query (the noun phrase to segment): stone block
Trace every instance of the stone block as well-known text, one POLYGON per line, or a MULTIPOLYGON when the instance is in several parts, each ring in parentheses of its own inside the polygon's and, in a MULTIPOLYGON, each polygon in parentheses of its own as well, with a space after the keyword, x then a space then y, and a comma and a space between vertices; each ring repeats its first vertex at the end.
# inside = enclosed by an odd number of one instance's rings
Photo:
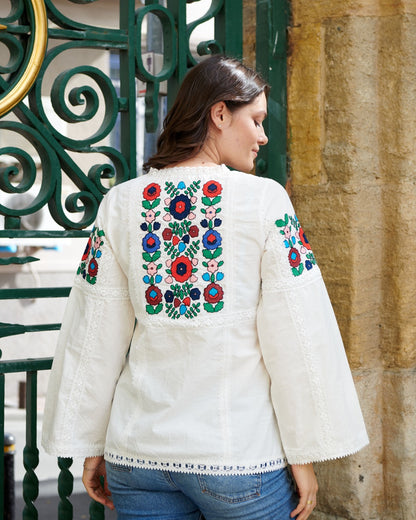
POLYGON ((383 410, 384 464, 385 495, 386 510, 383 516, 383 520, 414 520, 416 516, 416 445, 415 441, 416 421, 416 372, 412 370, 403 370, 386 371, 383 380, 383 410))
POLYGON ((416 0, 321 0, 317 1, 303 0, 291 0, 292 12, 294 25, 310 23, 316 23, 325 19, 332 18, 338 18, 351 16, 356 17, 384 17, 393 16, 399 14, 416 14, 416 0))
POLYGON ((381 430, 382 386, 381 370, 363 371, 356 373, 355 382, 363 412, 371 444, 358 453, 343 459, 315 464, 319 487, 317 513, 316 518, 327 518, 333 520, 337 518, 360 520, 376 519, 382 518, 384 488, 383 483, 383 448, 381 430))

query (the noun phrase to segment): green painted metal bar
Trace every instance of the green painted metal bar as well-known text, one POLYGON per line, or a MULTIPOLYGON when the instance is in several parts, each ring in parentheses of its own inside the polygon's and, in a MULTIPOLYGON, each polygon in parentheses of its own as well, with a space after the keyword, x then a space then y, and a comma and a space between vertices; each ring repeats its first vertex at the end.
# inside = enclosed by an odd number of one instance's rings
POLYGON ((286 121, 287 113, 287 88, 286 84, 287 70, 287 30, 290 19, 289 0, 257 0, 256 58, 256 66, 271 86, 271 91, 268 106, 268 116, 264 124, 265 130, 269 140, 269 144, 261 148, 257 161, 256 174, 272 178, 285 185, 287 178, 287 125, 286 121))
POLYGON ((10 373, 15 373, 33 371, 49 370, 52 365, 53 358, 49 357, 47 358, 26 359, 4 360, 0 360, 0 375, 10 373))
MULTIPOLYGON (((4 438, 5 424, 5 414, 4 410, 5 396, 5 377, 3 373, 0 373, 0 432, 1 438, 5 439, 4 438)), ((0 514, 2 518, 4 509, 4 492, 3 494, 4 486, 4 448, 0 452, 0 514)))
POLYGON ((224 51, 226 55, 241 59, 242 58, 243 42, 243 9, 242 0, 224 0, 224 5, 215 19, 215 39, 223 43, 224 51))
POLYGON ((34 262, 39 261, 39 259, 35 257, 29 256, 27 257, 18 257, 0 258, 0 266, 3 265, 21 265, 34 262))
POLYGON ((70 471, 70 468, 73 462, 71 458, 58 458, 58 466, 60 470, 58 481, 58 492, 60 499, 58 507, 58 516, 59 520, 72 520, 73 516, 73 507, 69 499, 73 491, 73 486, 74 478, 70 471))
POLYGON ((69 287, 52 287, 50 288, 39 288, 5 289, 0 289, 0 300, 11 299, 25 299, 48 298, 53 298, 66 297, 69 295, 71 288, 69 287))
POLYGON ((4 323, 0 322, 0 338, 2 338, 32 332, 40 332, 53 331, 60 330, 62 324, 58 323, 47 324, 35 325, 26 325, 18 324, 4 323))
POLYGON ((127 110, 120 111, 121 152, 128 162, 131 177, 137 176, 137 152, 136 96, 135 61, 135 50, 138 44, 137 39, 141 36, 136 34, 135 19, 135 0, 122 0, 120 3, 120 29, 127 32, 128 36, 127 48, 119 50, 120 68, 120 96, 128 102, 127 110))
POLYGON ((56 230, 47 231, 43 230, 0 230, 0 238, 8 238, 12 239, 21 238, 77 238, 88 237, 91 231, 89 230, 64 230, 60 231, 56 230))
POLYGON ((36 475, 35 471, 39 463, 39 451, 37 447, 37 371, 31 371, 27 373, 26 396, 26 444, 23 451, 23 460, 26 471, 23 481, 23 497, 25 502, 25 506, 23 512, 23 520, 37 520, 38 514, 34 503, 38 496, 39 490, 39 481, 36 475))

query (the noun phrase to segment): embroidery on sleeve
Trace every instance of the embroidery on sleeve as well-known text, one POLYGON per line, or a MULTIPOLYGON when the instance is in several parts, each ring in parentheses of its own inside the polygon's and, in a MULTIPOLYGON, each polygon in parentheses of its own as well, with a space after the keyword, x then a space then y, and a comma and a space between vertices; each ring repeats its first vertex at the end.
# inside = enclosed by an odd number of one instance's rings
POLYGON ((280 233, 284 238, 283 242, 286 249, 288 249, 288 260, 291 267, 292 274, 297 277, 306 271, 311 270, 316 263, 311 247, 301 226, 296 216, 285 214, 284 219, 280 219, 276 220, 275 225, 280 228, 280 233))
POLYGON ((156 210, 160 203, 160 195, 161 189, 159 185, 155 183, 150 183, 143 191, 143 198, 142 205, 144 210, 141 215, 145 218, 145 222, 141 224, 141 230, 147 232, 142 241, 143 252, 142 257, 144 261, 143 268, 147 273, 143 278, 144 283, 150 286, 145 291, 146 303, 147 301, 146 310, 149 314, 157 314, 162 311, 163 307, 162 300, 162 293, 160 289, 157 285, 162 281, 162 277, 158 272, 162 266, 158 261, 161 255, 160 247, 161 243, 160 239, 155 232, 159 230, 162 225, 155 220, 160 216, 161 212, 156 210))
POLYGON ((81 259, 81 262, 77 271, 77 275, 81 275, 89 284, 93 285, 96 283, 99 266, 99 260, 102 255, 101 247, 103 247, 105 234, 104 231, 94 226, 81 259))
POLYGON ((196 216, 194 212, 197 199, 196 194, 200 186, 200 180, 189 183, 188 188, 182 180, 176 185, 171 182, 166 182, 165 190, 168 196, 164 201, 166 214, 162 218, 169 224, 162 233, 165 251, 170 258, 166 261, 166 270, 167 276, 164 281, 171 286, 165 291, 166 313, 173 319, 177 319, 183 316, 189 319, 194 318, 200 311, 200 290, 193 286, 198 279, 196 275, 198 262, 196 255, 200 248, 199 231, 198 227, 192 223, 196 216))
POLYGON ((222 210, 218 205, 221 201, 221 197, 222 187, 220 183, 212 180, 204 184, 202 202, 205 207, 200 210, 206 216, 201 222, 201 226, 207 229, 202 238, 204 248, 202 252, 207 261, 203 261, 203 265, 208 271, 202 275, 203 280, 210 283, 204 288, 204 300, 205 298, 204 309, 211 313, 220 311, 224 305, 223 297, 224 293, 222 286, 218 282, 223 281, 224 275, 219 269, 224 263, 220 258, 223 251, 221 246, 222 242, 222 238, 217 228, 221 226, 222 220, 216 216, 222 210))

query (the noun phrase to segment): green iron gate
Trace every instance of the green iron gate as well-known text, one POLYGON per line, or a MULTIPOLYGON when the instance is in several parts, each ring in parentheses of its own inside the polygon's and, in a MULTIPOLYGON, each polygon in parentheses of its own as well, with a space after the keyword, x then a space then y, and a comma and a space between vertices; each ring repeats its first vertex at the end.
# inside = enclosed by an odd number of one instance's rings
MULTIPOLYGON (((3 0, 0 9, 0 212, 4 222, 0 229, 0 266, 17 270, 30 266, 39 259, 13 246, 16 241, 81 238, 88 236, 101 199, 111 186, 137 176, 145 134, 147 139, 157 132, 165 100, 169 106, 185 73, 205 54, 218 53, 241 57, 243 45, 243 0, 144 0, 144 5, 138 0, 3 0), (113 10, 111 22, 94 25, 79 19, 95 20, 92 3, 113 10), (46 229, 31 228, 26 222, 46 210, 53 225, 46 229), (193 32, 206 22, 211 22, 211 37, 191 44, 193 32), (191 3, 205 2, 203 13, 190 22, 186 17, 191 3), (140 88, 145 96, 141 105, 136 101, 140 88), (138 128, 137 120, 144 119, 144 129, 138 128)), ((272 87, 266 129, 270 141, 257 161, 257 173, 286 182, 286 30, 288 23, 288 0, 257 0, 257 65, 272 87)), ((37 519, 36 499, 40 490, 36 472, 39 462, 37 442, 37 396, 38 372, 51 369, 52 357, 38 358, 35 352, 30 359, 0 360, 0 430, 4 431, 6 374, 25 373, 26 429, 26 444, 23 451, 23 461, 26 472, 23 483, 24 519, 37 519)), ((67 297, 71 287, 8 287, 0 276, 0 297, 2 309, 10 302, 67 297)), ((73 488, 70 459, 58 459, 59 520, 71 519, 73 515, 70 498, 73 488)), ((0 316, 0 338, 8 338, 30 333, 48 333, 59 330, 60 323, 29 324, 5 322, 0 316)), ((3 453, 0 449, 0 515, 4 509, 3 481, 3 453)), ((90 508, 90 518, 104 518, 103 507, 93 502, 90 508)))

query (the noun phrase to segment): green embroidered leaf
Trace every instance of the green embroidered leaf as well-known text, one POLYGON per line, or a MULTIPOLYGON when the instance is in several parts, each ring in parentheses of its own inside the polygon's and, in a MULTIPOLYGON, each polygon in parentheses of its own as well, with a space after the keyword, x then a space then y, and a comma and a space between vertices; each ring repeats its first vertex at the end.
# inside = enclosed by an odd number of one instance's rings
POLYGON ((142 217, 146 217, 146 213, 144 212, 142 212, 141 215, 142 217))
POLYGON ((202 265, 207 268, 208 267, 208 263, 204 261, 203 260, 202 265))
POLYGON ((219 203, 221 200, 221 196, 217 196, 213 198, 211 204, 211 205, 215 205, 219 203))
POLYGON ((206 214, 206 212, 205 208, 202 208, 201 211, 201 213, 206 214))
POLYGON ((155 262, 160 258, 161 254, 161 251, 156 251, 151 258, 152 258, 151 262, 155 262))
POLYGON ((157 266, 157 270, 160 270, 162 268, 162 264, 158 264, 157 266))
POLYGON ((212 304, 208 303, 204 303, 204 307, 206 311, 211 313, 215 312, 214 307, 213 308, 212 304))
POLYGON ((163 304, 161 303, 159 303, 154 310, 154 314, 157 314, 161 312, 163 308, 163 304))
POLYGON ((152 260, 152 255, 146 252, 143 252, 142 255, 143 259, 147 262, 151 262, 152 260))
POLYGON ((146 200, 144 200, 142 201, 142 205, 145 209, 149 210, 152 209, 152 206, 150 202, 146 200))
POLYGON ((217 249, 213 251, 212 258, 216 258, 222 254, 222 252, 223 252, 221 247, 218 247, 217 249))
POLYGON ((201 198, 201 200, 203 204, 207 206, 211 206, 212 204, 212 202, 210 198, 205 196, 201 198))
POLYGON ((154 276, 151 276, 150 279, 150 285, 154 285, 154 276))
POLYGON ((208 259, 210 259, 214 258, 212 253, 210 253, 212 252, 206 249, 205 248, 202 252, 204 257, 208 259))
POLYGON ((94 285, 96 282, 96 277, 91 277, 88 273, 86 277, 87 282, 91 284, 92 285, 94 285))
POLYGON ((215 275, 213 274, 211 274, 211 282, 214 283, 215 281, 215 275))
POLYGON ((104 236, 105 236, 105 234, 103 230, 99 230, 98 232, 98 236, 101 236, 99 237, 104 236))
POLYGON ((147 272, 148 266, 146 264, 143 264, 142 266, 147 272))
POLYGON ((146 309, 147 313, 152 315, 155 314, 155 310, 153 306, 149 305, 146 305, 146 309))
POLYGON ((160 203, 160 199, 155 199, 152 203, 150 209, 153 209, 157 207, 160 203))
MULTIPOLYGON (((278 227, 283 227, 287 224, 286 223, 284 220, 278 219, 277 221, 276 219, 275 225, 278 227)), ((281 233, 283 234, 282 230, 281 233)))
POLYGON ((218 312, 219 311, 223 308, 224 304, 224 303, 225 302, 221 301, 216 304, 214 312, 218 312))

